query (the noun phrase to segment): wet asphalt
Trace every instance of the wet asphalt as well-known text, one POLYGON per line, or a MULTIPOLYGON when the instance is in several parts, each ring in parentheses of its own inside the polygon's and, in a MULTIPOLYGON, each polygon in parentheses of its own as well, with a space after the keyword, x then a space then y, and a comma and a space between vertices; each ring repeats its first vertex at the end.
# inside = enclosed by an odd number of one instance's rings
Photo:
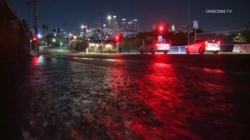
POLYGON ((172 64, 159 62, 136 61, 124 59, 98 59, 59 55, 55 56, 44 55, 39 57, 34 57, 29 60, 1 65, 0 73, 1 93, 0 106, 1 104, 1 139, 50 140, 165 140, 173 139, 176 140, 230 139, 234 140, 239 139, 250 139, 250 96, 250 77, 249 72, 228 71, 223 69, 216 69, 200 67, 186 66, 172 64))

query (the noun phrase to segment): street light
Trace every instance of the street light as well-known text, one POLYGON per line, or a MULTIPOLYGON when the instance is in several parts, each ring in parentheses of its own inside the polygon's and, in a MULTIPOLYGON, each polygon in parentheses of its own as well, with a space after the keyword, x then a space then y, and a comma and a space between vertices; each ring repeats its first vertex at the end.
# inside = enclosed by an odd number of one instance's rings
POLYGON ((83 32, 83 36, 87 34, 86 33, 87 25, 82 25, 81 27, 83 32))
POLYGON ((43 36, 40 34, 38 34, 37 37, 40 38, 43 36))
POLYGON ((111 16, 108 16, 108 20, 111 20, 111 16))

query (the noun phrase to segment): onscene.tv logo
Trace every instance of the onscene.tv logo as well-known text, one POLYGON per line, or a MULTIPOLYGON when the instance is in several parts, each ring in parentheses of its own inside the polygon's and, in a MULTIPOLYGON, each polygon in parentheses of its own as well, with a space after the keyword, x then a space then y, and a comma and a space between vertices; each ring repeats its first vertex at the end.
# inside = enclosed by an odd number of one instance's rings
POLYGON ((205 11, 207 12, 205 13, 217 13, 215 14, 220 13, 224 14, 231 13, 232 13, 232 10, 226 9, 209 9, 205 11))

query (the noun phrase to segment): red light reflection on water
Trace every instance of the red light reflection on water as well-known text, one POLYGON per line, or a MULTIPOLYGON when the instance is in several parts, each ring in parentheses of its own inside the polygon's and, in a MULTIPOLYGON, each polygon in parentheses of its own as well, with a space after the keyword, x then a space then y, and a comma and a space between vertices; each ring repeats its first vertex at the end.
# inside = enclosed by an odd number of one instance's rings
POLYGON ((106 109, 107 114, 103 114, 99 116, 99 119, 104 122, 107 132, 112 139, 144 139, 148 140, 153 139, 163 139, 184 138, 180 136, 187 136, 193 139, 199 139, 198 137, 193 135, 187 130, 183 128, 186 122, 187 114, 184 110, 189 111, 188 107, 184 106, 180 97, 183 93, 178 87, 178 75, 175 74, 175 68, 169 65, 154 63, 149 65, 148 65, 146 69, 138 73, 129 71, 125 71, 121 69, 112 70, 112 76, 108 79, 111 83, 110 88, 114 90, 109 96, 107 101, 102 102, 103 107, 106 109))
POLYGON ((219 69, 215 69, 203 68, 202 70, 203 72, 214 73, 220 74, 224 73, 224 71, 219 69))
MULTIPOLYGON (((182 128, 186 122, 187 113, 180 110, 187 110, 187 108, 182 105, 183 100, 179 97, 184 93, 178 87, 178 76, 175 71, 177 70, 173 66, 154 63, 149 67, 149 71, 151 71, 145 78, 149 82, 145 84, 147 84, 151 87, 142 92, 139 97, 142 102, 146 105, 149 106, 152 112, 152 120, 148 122, 150 122, 152 126, 151 130, 151 136, 153 133, 156 137, 156 139, 162 139, 160 138, 169 139, 178 138, 178 135, 182 135, 192 137, 189 131, 182 128), (154 126, 155 122, 158 125, 154 126)), ((135 130, 140 132, 141 136, 143 134, 145 139, 152 139, 152 137, 146 133, 148 128, 147 122, 146 124, 141 124, 144 130, 140 131, 141 129, 135 130)))
POLYGON ((37 57, 33 57, 31 63, 32 61, 32 65, 37 65, 41 64, 45 62, 45 57, 43 56, 35 56, 37 57))
POLYGON ((31 59, 32 65, 38 64, 37 63, 39 59, 39 57, 37 55, 36 57, 34 57, 31 59))
POLYGON ((46 58, 46 56, 35 56, 37 57, 33 57, 31 60, 31 64, 32 66, 39 65, 46 65, 50 63, 58 62, 63 63, 63 61, 59 59, 51 58, 46 58))
MULTIPOLYGON (((221 135, 221 133, 210 129, 214 127, 222 127, 228 124, 221 116, 214 118, 212 114, 226 114, 234 107, 226 102, 221 93, 226 90, 223 84, 221 84, 220 77, 224 78, 222 73, 215 76, 215 72, 219 73, 224 71, 203 68, 187 67, 181 69, 175 66, 157 63, 140 65, 140 66, 131 65, 121 60, 116 63, 117 67, 105 69, 105 74, 103 74, 103 87, 100 91, 104 97, 98 101, 99 107, 96 111, 85 113, 83 118, 87 119, 93 129, 92 137, 98 137, 96 131, 100 130, 106 133, 110 139, 117 139, 121 140, 134 139, 156 140, 161 139, 192 139, 197 140, 206 138, 211 133, 216 137, 221 135), (217 81, 213 78, 217 76, 217 81), (212 75, 211 81, 209 76, 212 75)), ((75 139, 79 139, 80 131, 72 131, 71 137, 75 139)))

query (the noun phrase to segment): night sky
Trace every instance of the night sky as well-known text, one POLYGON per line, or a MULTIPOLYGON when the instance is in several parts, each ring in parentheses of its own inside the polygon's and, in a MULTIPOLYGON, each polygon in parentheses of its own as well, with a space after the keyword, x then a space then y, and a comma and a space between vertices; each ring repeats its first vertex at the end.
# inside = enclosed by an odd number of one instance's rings
MULTIPOLYGON (((102 24, 107 24, 107 15, 116 15, 118 20, 119 25, 122 18, 126 18, 127 20, 136 18, 139 22, 140 29, 144 31, 151 31, 153 24, 163 23, 174 24, 176 29, 183 25, 187 25, 188 21, 188 0, 41 0, 38 6, 38 11, 39 19, 38 17, 39 29, 44 22, 50 29, 57 27, 64 28, 68 32, 74 31, 78 32, 81 30, 80 25, 86 24, 90 27, 95 27, 95 22, 99 18, 102 24)), ((205 31, 220 31, 242 29, 246 28, 246 26, 250 21, 250 0, 190 0, 190 26, 192 26, 192 20, 198 20, 199 27, 205 31), (232 10, 232 13, 208 14, 205 10, 232 10)), ((26 3, 29 0, 7 0, 7 2, 13 11, 17 12, 20 19, 25 19, 27 22, 32 24, 32 12, 33 8, 26 3)))

